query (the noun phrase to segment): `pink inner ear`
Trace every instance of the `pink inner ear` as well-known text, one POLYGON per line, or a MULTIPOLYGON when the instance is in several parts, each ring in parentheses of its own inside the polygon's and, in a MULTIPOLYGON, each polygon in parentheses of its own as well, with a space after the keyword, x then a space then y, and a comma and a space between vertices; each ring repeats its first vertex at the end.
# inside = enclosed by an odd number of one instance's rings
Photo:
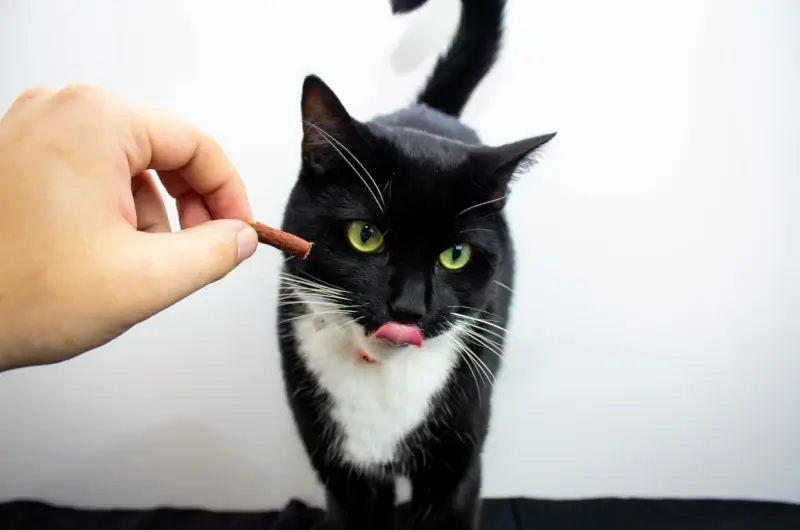
POLYGON ((374 339, 383 340, 394 346, 402 346, 411 345, 421 347, 423 343, 423 337, 419 328, 415 326, 407 325, 394 322, 390 322, 381 326, 372 336, 374 339))

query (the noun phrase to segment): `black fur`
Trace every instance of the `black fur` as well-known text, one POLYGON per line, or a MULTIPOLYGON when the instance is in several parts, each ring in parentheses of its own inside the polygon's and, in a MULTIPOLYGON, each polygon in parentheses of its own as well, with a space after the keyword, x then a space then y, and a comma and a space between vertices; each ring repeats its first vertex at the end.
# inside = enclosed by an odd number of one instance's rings
POLYGON ((428 0, 391 0, 392 9, 395 14, 406 13, 414 10, 418 8, 424 4, 428 0))
MULTIPOLYGON (((495 63, 501 43, 503 15, 506 0, 462 0, 463 7, 459 26, 453 42, 449 50, 438 62, 426 86, 418 98, 418 102, 447 114, 458 117, 475 89, 495 63)), ((396 0, 400 4, 409 3, 416 8, 425 2, 400 0, 396 0)))
MULTIPOLYGON (((315 243, 308 260, 289 259, 283 268, 289 275, 345 290, 366 333, 372 332, 390 320, 416 323, 427 341, 448 329, 456 311, 492 320, 499 328, 486 327, 485 337, 502 347, 514 280, 514 253, 503 212, 510 180, 553 135, 540 136, 498 147, 483 146, 474 131, 455 118, 495 59, 501 35, 503 0, 463 0, 462 22, 450 51, 440 60, 417 105, 363 123, 351 117, 332 90, 314 75, 305 79, 302 96, 303 135, 301 169, 286 208, 282 228, 315 243), (358 254, 347 242, 344 229, 351 220, 368 220, 385 234, 385 248, 373 255, 358 254), (437 256, 454 243, 468 243, 474 248, 471 262, 461 270, 449 271, 437 264, 437 256), (374 186, 359 164, 375 179, 374 186)), ((280 345, 287 394, 301 438, 317 475, 326 487, 330 519, 342 530, 392 530, 394 523, 394 479, 399 475, 409 475, 413 489, 414 528, 468 530, 477 528, 481 479, 481 455, 490 415, 491 388, 475 366, 460 360, 443 391, 436 397, 428 419, 406 438, 394 461, 367 471, 355 469, 335 455, 342 430, 330 416, 331 398, 318 384, 298 352, 291 319, 302 318, 309 311, 303 304, 279 304, 280 345)), ((500 367, 500 357, 479 340, 466 339, 467 347, 496 375, 500 367)), ((393 1, 395 11, 416 8, 424 1, 393 1)), ((290 285, 284 280, 281 286, 282 299, 290 295, 290 285)))

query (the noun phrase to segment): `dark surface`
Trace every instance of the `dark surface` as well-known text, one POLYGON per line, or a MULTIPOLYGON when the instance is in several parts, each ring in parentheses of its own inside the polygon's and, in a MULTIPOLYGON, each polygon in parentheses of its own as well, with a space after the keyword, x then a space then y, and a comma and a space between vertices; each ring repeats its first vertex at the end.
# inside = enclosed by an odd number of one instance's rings
MULTIPOLYGON (((576 501, 552 501, 520 499, 486 500, 483 513, 483 530, 764 530, 800 530, 800 505, 762 502, 700 500, 599 499, 576 501)), ((31 502, 15 502, 0 504, 0 529, 5 530, 296 530, 323 530, 321 512, 294 500, 282 512, 244 513, 211 512, 200 510, 162 509, 142 511, 124 510, 78 510, 31 502)))

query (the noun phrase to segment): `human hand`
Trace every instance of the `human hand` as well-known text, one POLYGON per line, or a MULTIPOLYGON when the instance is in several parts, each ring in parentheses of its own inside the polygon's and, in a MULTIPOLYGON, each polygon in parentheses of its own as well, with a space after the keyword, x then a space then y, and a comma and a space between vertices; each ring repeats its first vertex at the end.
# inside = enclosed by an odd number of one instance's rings
POLYGON ((255 232, 245 221, 252 217, 244 186, 232 164, 214 141, 187 124, 147 109, 135 108, 112 93, 94 87, 69 87, 59 91, 32 89, 22 94, 0 121, 0 372, 11 368, 60 362, 108 342, 139 323, 225 275, 254 253, 258 242, 255 232), (155 170, 166 190, 176 200, 182 230, 171 233, 166 210, 150 170, 155 170))

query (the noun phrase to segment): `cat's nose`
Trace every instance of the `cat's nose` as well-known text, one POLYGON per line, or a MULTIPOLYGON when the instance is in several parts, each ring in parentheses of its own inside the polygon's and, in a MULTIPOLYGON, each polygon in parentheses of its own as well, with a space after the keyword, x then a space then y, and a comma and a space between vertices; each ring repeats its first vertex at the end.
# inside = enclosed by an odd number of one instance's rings
POLYGON ((416 325, 424 316, 427 312, 425 300, 425 279, 411 276, 405 278, 403 282, 395 285, 393 296, 390 297, 388 305, 389 312, 393 320, 400 323, 416 325))
POLYGON ((393 320, 397 322, 408 324, 417 324, 424 317, 426 310, 424 303, 421 297, 402 296, 389 303, 389 311, 393 320))
POLYGON ((414 304, 405 304, 394 302, 389 305, 391 317, 394 321, 406 324, 416 324, 424 318, 425 310, 423 306, 414 304))

